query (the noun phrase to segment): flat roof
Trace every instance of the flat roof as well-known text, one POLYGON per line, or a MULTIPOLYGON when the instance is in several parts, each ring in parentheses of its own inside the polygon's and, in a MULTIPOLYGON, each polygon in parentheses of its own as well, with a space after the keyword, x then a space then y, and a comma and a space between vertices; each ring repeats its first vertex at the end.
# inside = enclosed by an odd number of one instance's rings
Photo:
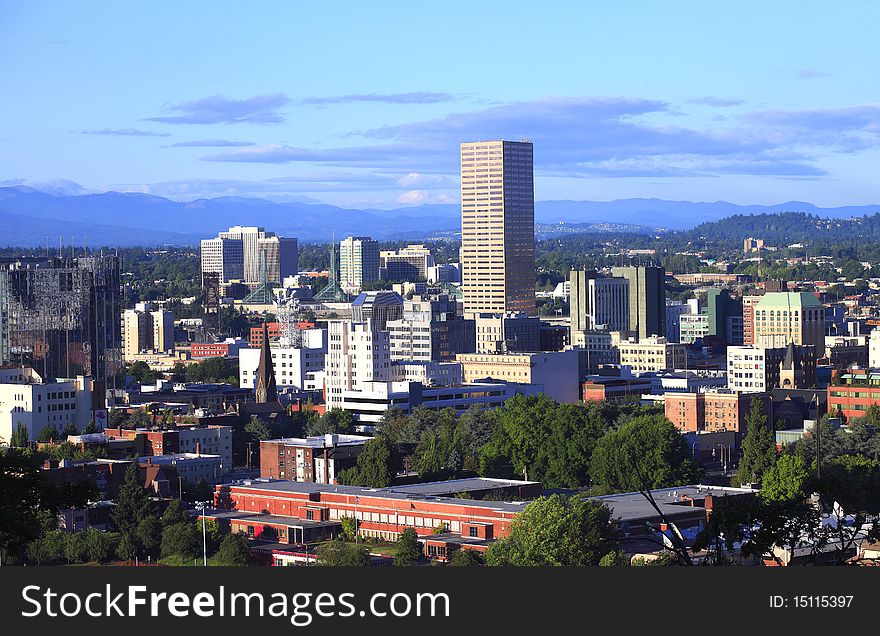
POLYGON ((338 526, 341 523, 337 521, 328 521, 308 520, 297 517, 259 513, 253 513, 238 511, 228 511, 209 509, 204 512, 206 517, 231 521, 251 521, 272 524, 285 525, 304 528, 338 526))
POLYGON ((461 492, 480 490, 489 490, 495 488, 507 488, 523 486, 540 486, 540 482, 504 479, 474 477, 426 483, 421 483, 399 486, 393 486, 387 489, 397 492, 428 495, 453 494, 461 492))
MULTIPOLYGON (((702 498, 708 495, 716 497, 745 495, 753 493, 758 491, 747 488, 722 487, 697 484, 652 490, 651 494, 663 513, 672 516, 705 510, 702 505, 690 506, 685 498, 702 498)), ((645 497, 640 492, 630 492, 591 497, 591 499, 605 503, 612 511, 613 516, 623 521, 636 520, 659 516, 657 512, 645 497)))
POLYGON ((273 492, 308 494, 314 493, 341 494, 362 497, 374 497, 404 501, 430 501, 516 513, 520 512, 528 502, 524 501, 520 502, 489 501, 446 497, 397 491, 397 487, 381 488, 371 488, 354 486, 319 484, 319 483, 264 479, 235 481, 225 486, 262 490, 273 492))

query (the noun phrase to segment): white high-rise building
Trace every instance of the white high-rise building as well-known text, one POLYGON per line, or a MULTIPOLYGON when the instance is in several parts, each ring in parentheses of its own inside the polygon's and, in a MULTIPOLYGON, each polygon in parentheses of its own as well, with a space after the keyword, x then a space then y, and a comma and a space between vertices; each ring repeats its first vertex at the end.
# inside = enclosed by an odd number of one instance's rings
POLYGON ((379 280, 380 255, 377 241, 368 237, 356 237, 350 236, 340 241, 340 254, 339 281, 341 286, 349 293, 358 293, 364 284, 379 280))
POLYGON ((233 280, 242 280, 244 276, 244 260, 243 243, 241 239, 216 238, 202 240, 200 244, 201 248, 201 273, 218 273, 221 284, 233 280))
POLYGON ((570 276, 570 321, 572 333, 576 332, 602 330, 609 331, 624 331, 629 329, 630 320, 629 313, 629 280, 621 277, 598 277, 595 272, 572 270, 570 276))
POLYGON ((393 379, 390 356, 390 337, 388 332, 376 330, 372 321, 358 323, 332 319, 328 324, 328 351, 326 357, 326 410, 342 406, 342 395, 345 391, 358 390, 364 382, 387 382, 393 379))
POLYGON ((462 143, 460 147, 461 171, 462 238, 461 261, 465 316, 486 312, 496 313, 517 312, 535 315, 534 195, 533 146, 530 141, 497 141, 462 143))
POLYGON ((9 444, 20 424, 26 432, 30 441, 35 441, 42 430, 48 427, 59 433, 71 425, 81 432, 92 420, 92 399, 93 379, 87 375, 68 379, 57 378, 47 382, 34 369, 26 367, 0 369, 0 444, 9 444))

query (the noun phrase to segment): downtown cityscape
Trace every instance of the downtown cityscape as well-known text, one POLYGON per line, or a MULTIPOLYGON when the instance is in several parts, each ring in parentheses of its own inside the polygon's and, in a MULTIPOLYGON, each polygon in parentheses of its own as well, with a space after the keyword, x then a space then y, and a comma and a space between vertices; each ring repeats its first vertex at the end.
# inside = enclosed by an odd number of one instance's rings
MULTIPOLYGON (((722 572, 823 565, 826 572, 880 566, 880 116, 876 80, 855 73, 853 59, 877 61, 876 2, 852 2, 850 15, 825 2, 772 4, 759 25, 752 10, 665 7, 652 2, 539 10, 531 5, 475 2, 473 27, 499 23, 478 46, 449 11, 390 2, 371 9, 268 2, 258 17, 236 7, 84 3, 83 12, 60 3, 0 3, 0 50, 18 62, 0 72, 9 93, 0 134, 0 517, 0 570, 51 571, 37 566, 115 566, 109 571, 182 572, 213 566, 217 584, 236 580, 227 567, 274 577, 280 567, 340 566, 338 579, 355 581, 353 566, 387 589, 392 568, 485 572, 529 566, 597 566, 596 571, 711 566, 722 572), (789 22, 806 37, 775 44, 773 28, 789 22), (835 44, 818 51, 804 43, 820 33, 835 44), (853 37, 822 29, 848 22, 853 37)), ((816 596, 772 596, 770 608, 850 607, 842 587, 816 596)), ((402 614, 418 616, 420 599, 411 588, 402 614)))

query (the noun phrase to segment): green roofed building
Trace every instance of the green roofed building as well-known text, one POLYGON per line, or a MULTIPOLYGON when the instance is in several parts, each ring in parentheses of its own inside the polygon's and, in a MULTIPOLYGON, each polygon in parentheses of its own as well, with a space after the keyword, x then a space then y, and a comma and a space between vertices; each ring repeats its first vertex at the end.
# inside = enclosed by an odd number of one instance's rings
POLYGON ((815 345, 818 351, 824 349, 824 307, 812 293, 804 292, 775 292, 765 294, 754 307, 754 342, 756 346, 774 348, 786 347, 790 343, 797 345, 815 345))

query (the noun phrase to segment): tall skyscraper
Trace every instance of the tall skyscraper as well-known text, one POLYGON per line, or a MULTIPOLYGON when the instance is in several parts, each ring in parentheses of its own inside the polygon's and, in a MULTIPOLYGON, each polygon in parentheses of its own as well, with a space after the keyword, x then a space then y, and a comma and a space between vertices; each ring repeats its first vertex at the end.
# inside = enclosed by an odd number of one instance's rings
POLYGON ((660 336, 665 333, 665 273, 663 268, 654 266, 624 266, 612 268, 612 276, 626 278, 629 282, 629 315, 630 331, 637 333, 639 340, 655 335, 660 336))
POLYGON ((529 141, 497 141, 461 143, 461 163, 462 246, 461 250, 462 280, 465 314, 519 312, 535 315, 534 197, 533 146, 529 141))
POLYGON ((356 237, 350 236, 340 241, 339 266, 339 282, 343 289, 350 293, 357 293, 365 283, 373 282, 379 280, 379 267, 380 263, 378 242, 368 237, 356 237))
POLYGON ((244 260, 243 243, 241 239, 215 238, 213 239, 202 239, 201 244, 201 270, 204 282, 205 274, 217 274, 220 284, 233 280, 244 280, 244 260))
POLYGON ((57 257, 53 258, 27 257, 4 259, 0 267, 0 365, 11 364, 33 367, 43 378, 71 378, 80 375, 89 375, 98 383, 96 393, 103 399, 106 382, 121 366, 122 296, 121 289, 120 256, 89 256, 75 258, 57 257))

